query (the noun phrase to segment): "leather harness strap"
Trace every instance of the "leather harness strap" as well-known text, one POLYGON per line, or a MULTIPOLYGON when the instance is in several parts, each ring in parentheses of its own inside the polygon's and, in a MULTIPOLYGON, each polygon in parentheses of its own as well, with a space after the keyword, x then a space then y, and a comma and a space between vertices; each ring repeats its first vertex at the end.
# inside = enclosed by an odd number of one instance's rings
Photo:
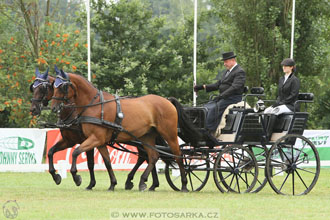
MULTIPOLYGON (((124 117, 124 115, 121 108, 120 99, 117 94, 115 95, 116 107, 117 105, 116 109, 116 113, 115 124, 119 125, 121 128, 121 124, 124 117)), ((114 128, 110 142, 113 145, 115 141, 122 129, 121 130, 115 129, 114 128)))
POLYGON ((120 97, 117 96, 119 95, 115 95, 116 107, 116 114, 115 123, 104 120, 104 98, 103 93, 104 92, 100 91, 98 93, 100 97, 101 109, 101 119, 93 117, 87 116, 79 116, 78 119, 78 123, 89 123, 99 125, 110 128, 114 129, 113 130, 112 136, 110 141, 109 144, 112 145, 114 144, 119 134, 119 133, 123 131, 123 127, 121 125, 122 121, 124 117, 121 106, 120 101, 120 97))

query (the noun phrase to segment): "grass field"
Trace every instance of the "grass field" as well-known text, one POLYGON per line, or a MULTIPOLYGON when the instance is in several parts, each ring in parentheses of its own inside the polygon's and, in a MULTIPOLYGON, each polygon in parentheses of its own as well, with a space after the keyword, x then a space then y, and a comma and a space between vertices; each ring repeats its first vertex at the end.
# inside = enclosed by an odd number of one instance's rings
MULTIPOLYGON (((186 211, 192 210, 204 212, 217 210, 220 216, 212 219, 273 219, 330 219, 330 169, 321 169, 320 177, 315 187, 308 195, 295 197, 289 196, 280 196, 274 193, 268 185, 260 192, 256 194, 223 194, 218 191, 211 175, 207 184, 203 190, 199 192, 182 193, 173 191, 167 184, 164 174, 159 175, 161 186, 154 192, 139 192, 137 186, 141 172, 138 172, 134 181, 135 187, 130 191, 124 191, 124 184, 128 171, 115 171, 118 183, 114 192, 108 192, 109 180, 106 172, 100 171, 96 172, 97 186, 91 191, 84 190, 89 182, 89 172, 80 172, 83 182, 80 187, 76 187, 70 175, 57 186, 48 173, 0 173, 0 205, 4 206, 8 200, 16 200, 19 207, 17 219, 116 219, 111 217, 112 210, 137 210, 142 212, 154 209, 161 210, 172 209, 186 211)), ((0 212, 0 219, 6 219, 4 214, 0 212)), ((157 216, 153 219, 164 219, 157 216)), ((186 217, 182 219, 197 219, 186 217)), ((139 218, 143 220, 152 218, 139 218)), ((149 177, 148 185, 151 185, 149 177)))

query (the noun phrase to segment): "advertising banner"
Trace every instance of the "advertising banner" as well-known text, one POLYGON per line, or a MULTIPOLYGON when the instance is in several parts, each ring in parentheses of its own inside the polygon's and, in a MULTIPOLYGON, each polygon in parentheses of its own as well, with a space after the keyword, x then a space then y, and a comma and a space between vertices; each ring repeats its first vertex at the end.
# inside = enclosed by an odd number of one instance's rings
POLYGON ((322 167, 326 166, 330 166, 330 130, 305 130, 303 136, 305 136, 307 138, 314 144, 318 151, 320 158, 322 167))
POLYGON ((41 164, 44 150, 45 143, 46 131, 39 129, 24 129, 14 128, 10 129, 6 128, 6 129, 0 128, 0 166, 5 166, 10 169, 11 166, 14 170, 15 165, 28 165, 41 164))
MULTIPOLYGON (((129 169, 129 170, 133 168, 137 161, 137 156, 133 154, 128 152, 124 152, 113 148, 108 147, 111 162, 113 169, 129 169)), ((72 160, 72 153, 75 148, 79 146, 79 143, 73 147, 55 153, 53 159, 55 165, 59 162, 63 163, 65 161, 68 166, 71 166, 72 160)), ((48 131, 47 136, 47 155, 49 150, 53 146, 62 138, 59 129, 48 131)), ((104 162, 101 155, 96 147, 94 150, 94 157, 95 169, 105 169, 104 162)), ((78 169, 88 169, 87 164, 87 157, 85 151, 78 156, 77 165, 78 169)), ((137 150, 135 146, 123 145, 127 149, 131 151, 136 152, 137 150)), ((147 164, 145 162, 140 168, 145 168, 147 164)), ((45 162, 48 163, 48 156, 45 162)))

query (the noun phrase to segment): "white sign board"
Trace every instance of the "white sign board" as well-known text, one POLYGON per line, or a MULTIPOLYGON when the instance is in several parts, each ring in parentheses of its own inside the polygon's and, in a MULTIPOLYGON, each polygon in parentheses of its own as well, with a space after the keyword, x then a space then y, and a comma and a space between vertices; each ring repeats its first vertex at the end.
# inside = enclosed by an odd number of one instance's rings
MULTIPOLYGON (((4 129, 0 129, 0 167, 17 167, 17 165, 26 165, 41 164, 45 145, 46 130, 25 128, 20 129, 18 128, 8 128, 4 129)), ((18 169, 14 171, 19 171, 18 169)))

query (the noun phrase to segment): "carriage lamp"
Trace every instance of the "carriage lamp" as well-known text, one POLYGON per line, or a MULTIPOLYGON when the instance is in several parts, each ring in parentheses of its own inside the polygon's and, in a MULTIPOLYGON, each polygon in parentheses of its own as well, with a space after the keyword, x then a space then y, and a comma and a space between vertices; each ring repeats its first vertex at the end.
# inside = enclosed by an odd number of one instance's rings
POLYGON ((265 110, 265 105, 263 100, 259 99, 256 104, 254 108, 254 112, 260 112, 265 110))

